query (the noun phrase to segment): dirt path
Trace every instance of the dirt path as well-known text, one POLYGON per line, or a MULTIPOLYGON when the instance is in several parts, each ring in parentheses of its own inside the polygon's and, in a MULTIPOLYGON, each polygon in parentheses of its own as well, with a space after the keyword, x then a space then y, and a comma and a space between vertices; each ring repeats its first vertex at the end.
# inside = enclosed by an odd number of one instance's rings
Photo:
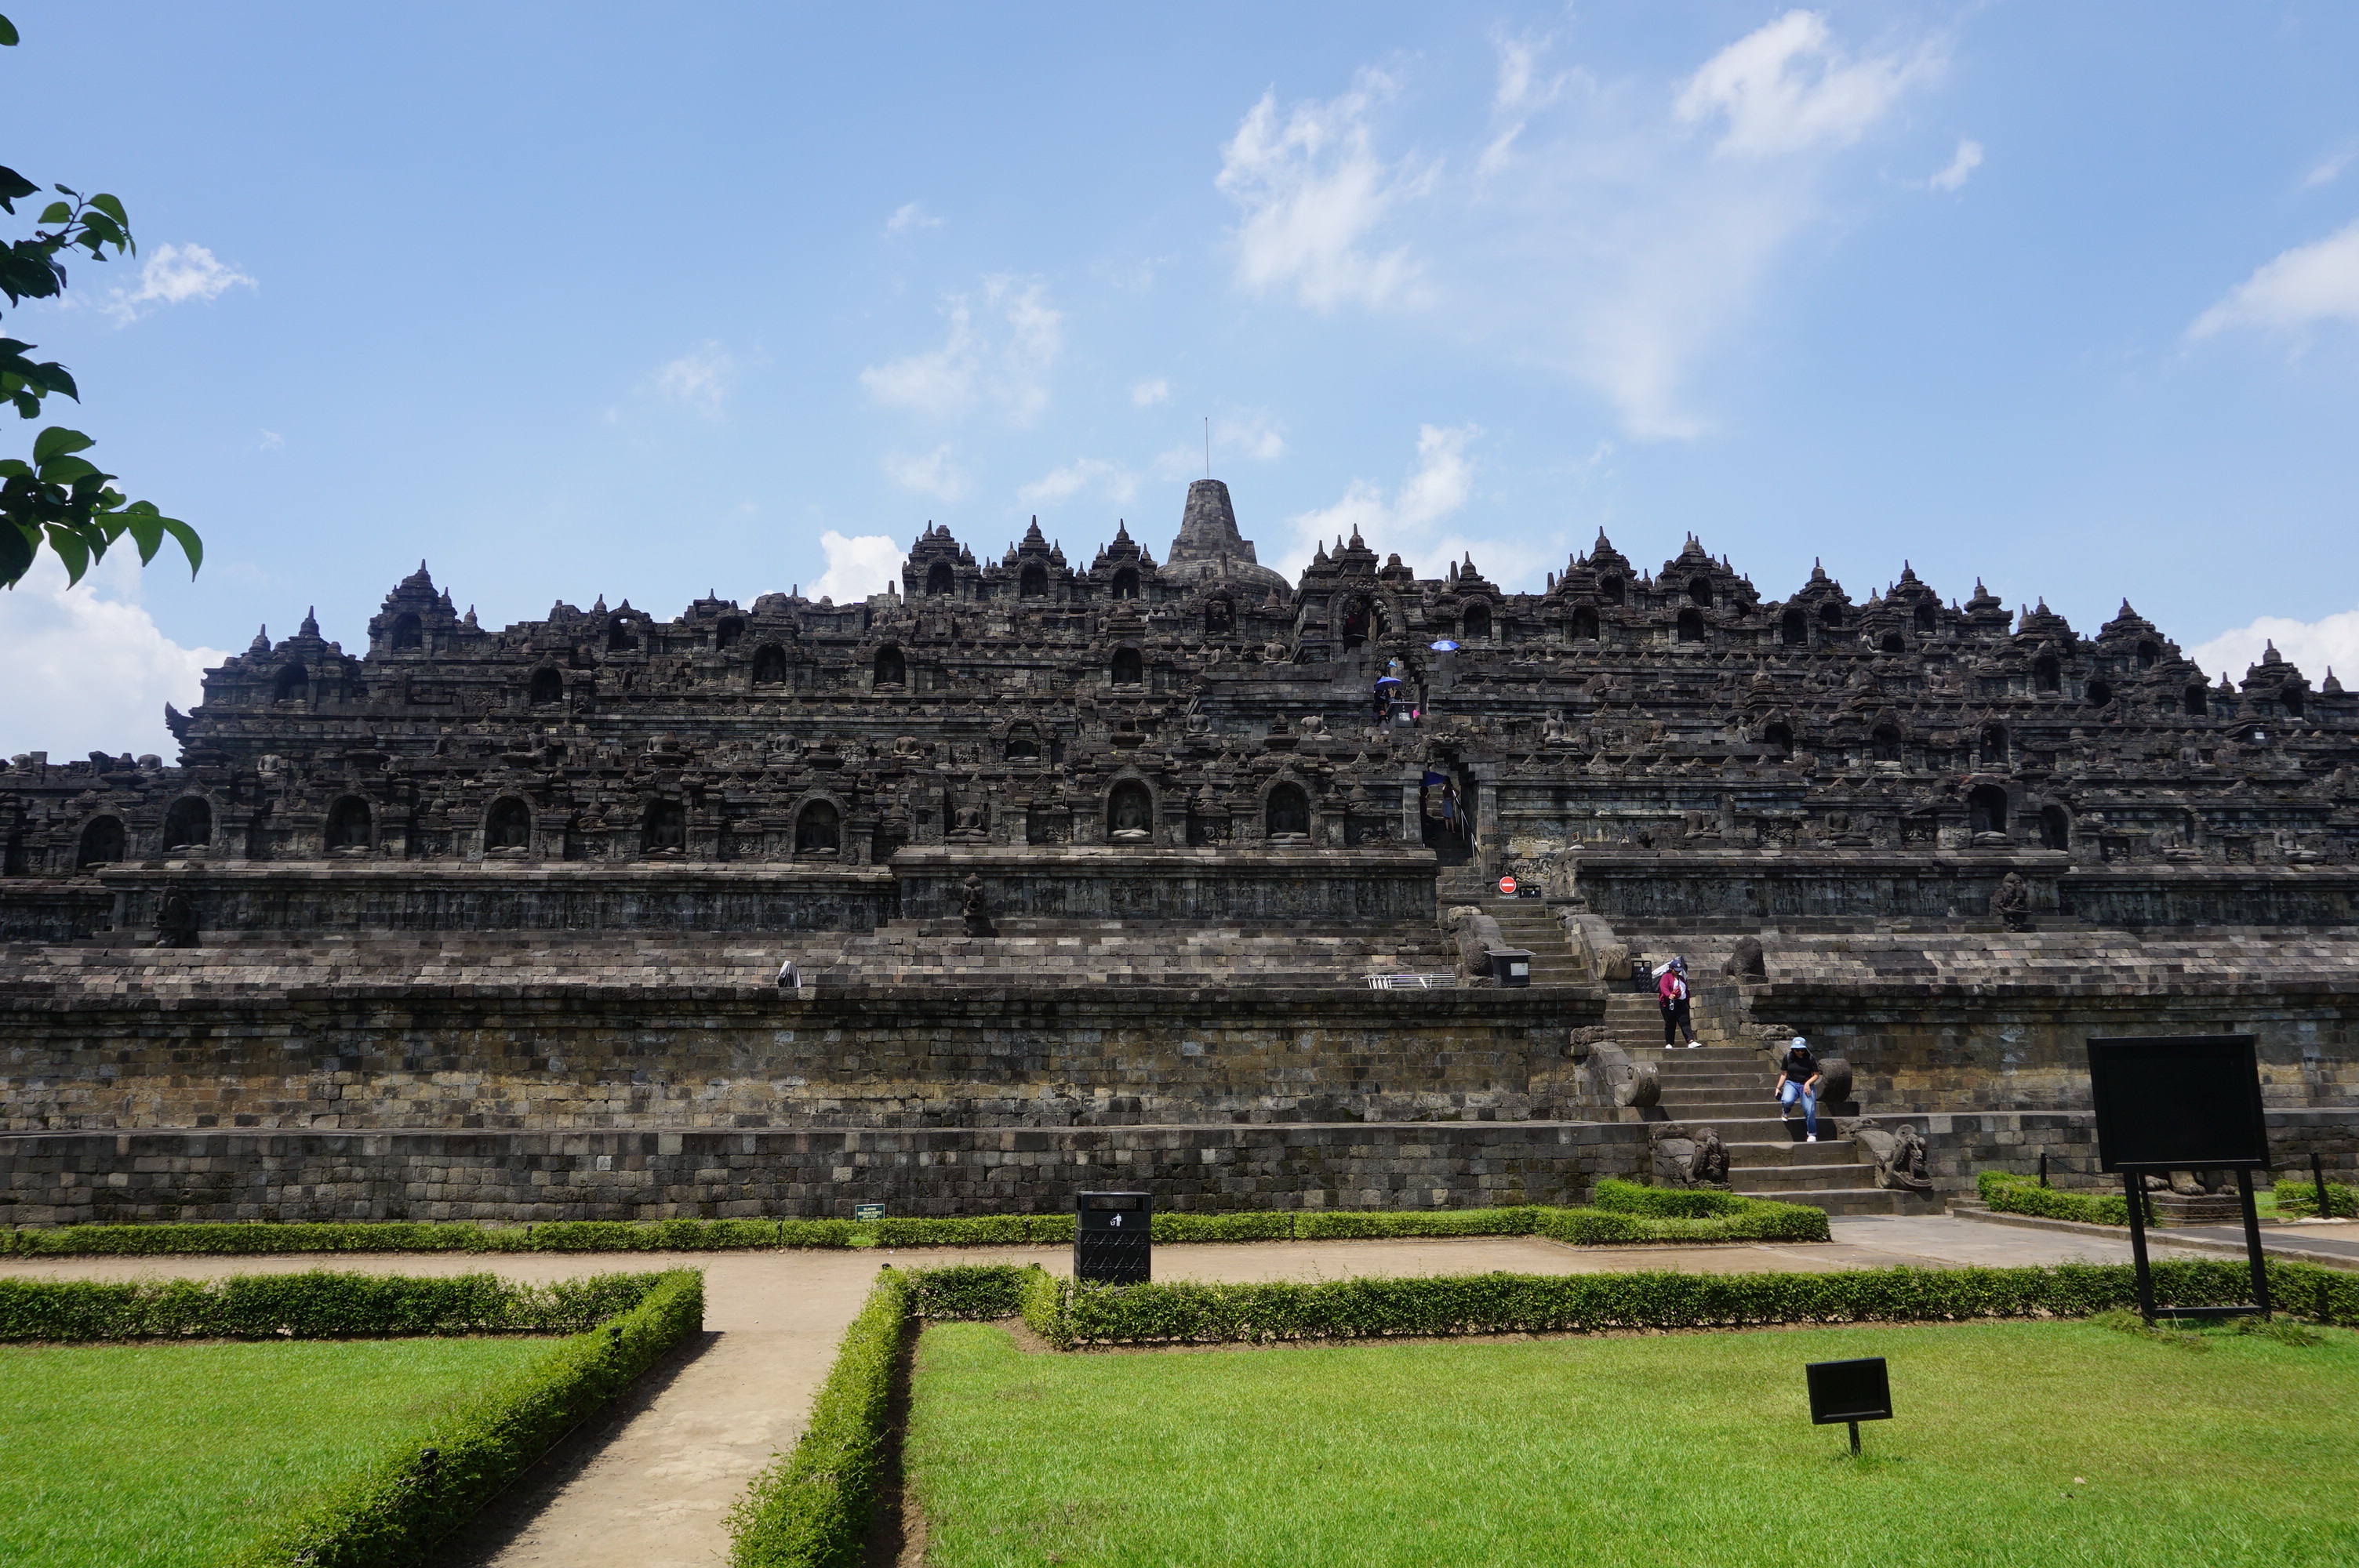
MULTIPOLYGON (((628 1397, 561 1444, 445 1550, 444 1563, 477 1568, 711 1568, 727 1560, 723 1515, 754 1475, 795 1439, 842 1333, 884 1263, 910 1268, 958 1262, 1038 1262, 1058 1273, 1069 1271, 1070 1249, 1022 1248, 910 1251, 490 1256, 400 1255, 14 1260, 0 1268, 30 1278, 110 1280, 299 1271, 313 1268, 439 1275, 484 1271, 534 1282, 619 1270, 699 1266, 707 1273, 706 1330, 650 1373, 628 1397)), ((1534 1238, 1170 1246, 1157 1248, 1158 1278, 1226 1281, 1507 1271, 1557 1274, 1658 1269, 1707 1273, 1805 1271, 1918 1264, 2113 1260, 2127 1248, 2108 1239, 2012 1230, 1946 1219, 1836 1222, 1834 1243, 1581 1249, 1534 1238)))

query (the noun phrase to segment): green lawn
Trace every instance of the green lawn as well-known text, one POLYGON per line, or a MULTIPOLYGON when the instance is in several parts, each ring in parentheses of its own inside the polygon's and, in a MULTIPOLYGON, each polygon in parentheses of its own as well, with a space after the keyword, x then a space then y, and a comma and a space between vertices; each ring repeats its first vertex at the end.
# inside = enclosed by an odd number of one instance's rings
POLYGON ((219 1564, 289 1510, 354 1474, 383 1450, 493 1379, 549 1353, 549 1339, 500 1338, 239 1344, 0 1346, 0 1563, 58 1568, 219 1564))
POLYGON ((908 1465, 929 1523, 931 1568, 1046 1563, 1409 1565, 1503 1564, 1859 1565, 2267 1565, 2359 1563, 2359 1480, 2350 1426, 2359 1404, 2359 1336, 2336 1330, 2312 1347, 2208 1332, 2201 1352, 2085 1324, 1998 1323, 1457 1345, 1343 1346, 1190 1353, 1027 1355, 993 1325, 929 1326, 919 1347, 908 1465), (1803 1363, 1875 1354, 1890 1357, 1897 1420, 1864 1425, 1864 1459, 1849 1460, 1844 1428, 1808 1423, 1803 1363))

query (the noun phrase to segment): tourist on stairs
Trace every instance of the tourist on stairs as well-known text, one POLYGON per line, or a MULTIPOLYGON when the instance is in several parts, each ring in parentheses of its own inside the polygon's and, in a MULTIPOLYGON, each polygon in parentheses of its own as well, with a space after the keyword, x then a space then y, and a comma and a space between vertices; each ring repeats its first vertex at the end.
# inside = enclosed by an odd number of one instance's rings
POLYGON ((1803 1036, 1796 1035, 1781 1062, 1779 1081, 1775 1095, 1782 1108, 1799 1098, 1803 1106, 1806 1122, 1806 1141, 1816 1142, 1816 1097, 1822 1079, 1822 1074, 1803 1036))
POLYGON ((1669 1048, 1676 1043, 1675 1036, 1684 1036, 1688 1049, 1698 1045, 1691 1028, 1690 992, 1684 978, 1685 968, 1683 959, 1674 957, 1665 967, 1658 979, 1657 992, 1663 1018, 1665 1047, 1669 1048))

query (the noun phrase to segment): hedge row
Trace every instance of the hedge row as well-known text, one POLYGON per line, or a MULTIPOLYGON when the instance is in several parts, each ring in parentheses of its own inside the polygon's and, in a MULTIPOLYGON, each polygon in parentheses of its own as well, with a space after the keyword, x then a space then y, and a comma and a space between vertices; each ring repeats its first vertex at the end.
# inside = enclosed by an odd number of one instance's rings
POLYGON ((886 1422, 894 1375, 911 1320, 909 1276, 886 1267, 845 1335, 836 1360, 818 1394, 801 1438, 783 1460, 762 1472, 727 1517, 734 1568, 770 1568, 780 1565, 857 1564, 861 1559, 887 1447, 886 1422))
MULTIPOLYGON (((2282 1216, 2292 1217, 2315 1217, 2318 1211, 2317 1184, 2310 1180, 2292 1177, 2280 1177, 2274 1188, 2277 1210, 2282 1216)), ((2329 1217, 2359 1217, 2359 1187, 2329 1181, 2326 1185, 2329 1217)))
MULTIPOLYGON (((757 1220, 578 1221, 496 1227, 458 1223, 153 1224, 71 1226, 0 1233, 0 1256, 259 1254, 364 1252, 576 1252, 1063 1245, 1074 1239, 1075 1216, 1058 1214, 876 1220, 757 1220)), ((1560 1209, 1536 1206, 1438 1211, 1273 1211, 1218 1214, 1160 1213, 1153 1218, 1153 1238, 1163 1243, 1300 1240, 1541 1234, 1585 1244, 1663 1240, 1826 1239, 1824 1215, 1815 1209, 1713 1192, 1658 1189, 1610 1179, 1600 1184, 1593 1208, 1560 1209), (1663 1221, 1712 1221, 1706 1229, 1663 1221)))
MULTIPOLYGON (((2082 1223, 2125 1227, 2130 1223, 2126 1195, 2067 1192, 2039 1185, 2036 1178, 2016 1173, 1984 1171, 1977 1173, 1978 1193, 1989 1209, 2082 1223)), ((2145 1217, 2148 1224, 2155 1222, 2150 1202, 2145 1217)))
POLYGON ((558 1344, 549 1356, 435 1422, 425 1438, 385 1455, 368 1474, 276 1527, 261 1542, 236 1560, 235 1568, 382 1568, 424 1562, 437 1543, 470 1519, 554 1444, 679 1342, 702 1327, 701 1273, 678 1271, 646 1277, 635 1304, 611 1322, 558 1344))
MULTIPOLYGON (((1767 1325, 1937 1321, 2026 1316, 2078 1317, 2136 1303, 2135 1274, 2131 1266, 2073 1264, 2044 1268, 1930 1270, 1906 1268, 1825 1274, 1692 1275, 1666 1272, 1550 1277, 1511 1274, 1242 1284, 1170 1283, 1117 1287, 1055 1281, 1058 1312, 1037 1283, 1027 1292, 1025 1320, 1056 1346, 1246 1342, 1518 1333, 1743 1327, 1767 1325)), ((2267 1266, 2277 1310, 2321 1322, 2359 1325, 2359 1275, 2274 1260, 2267 1266)), ((2152 1269, 2158 1301, 2176 1306, 2236 1304, 2250 1298, 2249 1267, 2241 1260, 2157 1262, 2152 1269)))
POLYGON ((667 1276, 651 1273, 603 1275, 539 1285, 506 1281, 488 1273, 423 1278, 317 1271, 296 1274, 235 1276, 214 1281, 59 1281, 0 1277, 0 1341, 112 1341, 186 1338, 246 1339, 453 1336, 502 1333, 575 1334, 640 1305, 667 1276))

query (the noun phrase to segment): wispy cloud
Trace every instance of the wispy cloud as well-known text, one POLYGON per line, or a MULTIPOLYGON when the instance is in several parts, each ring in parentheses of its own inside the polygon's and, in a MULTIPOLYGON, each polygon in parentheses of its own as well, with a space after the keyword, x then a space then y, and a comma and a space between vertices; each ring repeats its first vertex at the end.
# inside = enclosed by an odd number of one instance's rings
POLYGON ((1690 77, 1674 103, 1680 118, 1693 123, 1724 122, 1725 131, 1715 151, 1727 156, 1760 159, 1856 141, 1892 108, 1912 79, 1929 67, 1931 56, 1881 55, 1853 60, 1833 38, 1821 15, 1794 9, 1723 49, 1690 77))
POLYGON ((944 304, 949 328, 940 347, 864 369, 858 377, 864 389, 878 403, 934 418, 957 417, 987 400, 1012 424, 1028 425, 1047 407, 1049 398, 1047 378, 1062 350, 1062 319, 1040 281, 997 275, 982 280, 982 309, 979 314, 968 295, 951 296, 944 304))
POLYGON ((1503 570, 1519 571, 1538 557, 1527 547, 1504 540, 1470 538, 1448 526, 1474 493, 1474 464, 1468 449, 1483 433, 1475 426, 1444 427, 1420 426, 1415 465, 1398 486, 1390 489, 1364 481, 1354 481, 1334 505, 1291 515, 1287 521, 1294 537, 1283 547, 1277 568, 1291 576, 1299 572, 1321 545, 1358 533, 1379 554, 1397 552, 1426 575, 1437 575, 1450 562, 1472 551, 1495 581, 1503 570))
POLYGON ((2359 157, 2359 143, 2349 144, 2322 158, 2309 170, 2300 183, 2301 189, 2310 189, 2332 183, 2359 157))
POLYGON ((158 306, 214 300, 233 287, 259 287, 255 278, 218 260, 207 246, 164 243, 148 254, 142 262, 137 289, 114 288, 103 308, 126 325, 158 306))
POLYGON ((1169 401, 1170 388, 1167 380, 1157 378, 1136 384, 1131 390, 1131 398, 1135 406, 1144 408, 1158 406, 1169 401))
POLYGON ((1466 147, 1441 158, 1385 148, 1394 77, 1365 70, 1347 94, 1279 113, 1273 95, 1254 105, 1223 150, 1216 182, 1243 210, 1235 281, 1253 294, 1280 292, 1315 311, 1352 305, 1388 314, 1591 386, 1612 404, 1630 433, 1656 438, 1693 436, 1707 427, 1685 390, 1695 365, 1748 316, 1772 267, 1830 213, 1823 191, 1846 150, 1894 120, 1900 106, 1943 69, 1939 40, 1854 50, 1814 12, 1790 11, 1725 46, 1682 76, 1600 82, 1576 64, 1556 62, 1550 38, 1494 33, 1498 71, 1489 101, 1466 126, 1466 147))
POLYGON ((829 529, 820 538, 828 564, 825 572, 810 589, 810 598, 831 598, 842 602, 854 602, 881 592, 898 581, 906 548, 890 537, 880 535, 846 536, 829 529))
POLYGON ((708 417, 718 417, 734 380, 737 367, 734 359, 715 341, 709 341, 698 348, 661 366, 654 374, 653 386, 660 395, 708 417))
POLYGON ((1419 272, 1404 244, 1380 250, 1371 243, 1392 211, 1426 189, 1429 174, 1410 160, 1387 162, 1374 152, 1371 113, 1395 91, 1393 80, 1379 70, 1363 70, 1350 91, 1332 101, 1298 103, 1282 119, 1273 92, 1264 93, 1226 146, 1215 185, 1239 205, 1244 216, 1236 237, 1238 282, 1254 292, 1290 287, 1302 304, 1321 311, 1342 304, 1380 305, 1408 295, 1419 272))
POLYGON ((2324 239, 2287 250, 2260 267, 2190 324, 2189 336, 2201 339, 2229 329, 2242 328, 2295 332, 2318 323, 2338 321, 2359 323, 2359 221, 2324 239))
POLYGON ((920 231, 943 226, 944 220, 925 211, 919 202, 912 201, 896 210, 886 222, 886 234, 897 237, 920 231))
POLYGON ((946 444, 921 457, 888 453, 882 463, 888 479, 907 489, 948 503, 956 503, 967 494, 970 481, 955 462, 951 448, 946 444))
POLYGON ((1137 490, 1137 476, 1121 465, 1102 460, 1083 458, 1051 471, 1040 479, 1018 488, 1018 498, 1027 503, 1056 505, 1085 491, 1093 491, 1114 503, 1127 503, 1137 490))
POLYGON ((1978 142, 1961 138, 1951 164, 1928 180, 1930 188, 1945 191, 1954 191, 1961 188, 1984 160, 1984 149, 1978 142))

